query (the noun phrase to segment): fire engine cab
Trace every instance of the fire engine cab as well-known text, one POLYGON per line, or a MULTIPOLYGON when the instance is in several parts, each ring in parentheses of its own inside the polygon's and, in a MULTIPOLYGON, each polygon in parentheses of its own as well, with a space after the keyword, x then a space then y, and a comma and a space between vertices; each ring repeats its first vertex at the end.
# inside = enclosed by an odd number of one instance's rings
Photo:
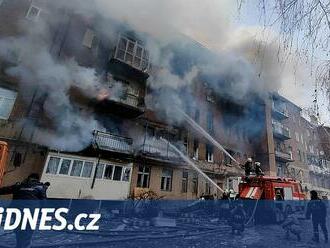
POLYGON ((241 182, 239 185, 239 194, 241 199, 252 200, 264 200, 261 202, 256 201, 255 206, 255 219, 256 223, 281 223, 285 218, 288 208, 299 210, 304 209, 304 203, 305 195, 302 190, 301 184, 297 181, 290 178, 286 178, 263 176, 251 176, 247 177, 243 177, 241 182))

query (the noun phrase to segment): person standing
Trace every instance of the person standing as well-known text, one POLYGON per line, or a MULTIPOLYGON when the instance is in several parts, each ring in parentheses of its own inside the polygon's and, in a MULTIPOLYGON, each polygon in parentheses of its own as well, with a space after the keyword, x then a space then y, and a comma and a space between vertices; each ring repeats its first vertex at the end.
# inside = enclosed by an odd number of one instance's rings
POLYGON ((261 163, 259 162, 255 162, 255 172, 256 176, 264 176, 264 173, 262 169, 261 168, 261 163))
POLYGON ((245 176, 250 176, 251 173, 253 168, 253 163, 252 158, 248 158, 243 167, 243 168, 245 171, 245 176))
MULTIPOLYGON (((45 183, 46 184, 40 182, 39 174, 33 173, 20 183, 15 184, 10 186, 0 188, 0 195, 5 195, 12 194, 15 201, 15 205, 18 204, 18 205, 22 204, 24 205, 20 207, 29 207, 32 209, 39 206, 34 202, 29 200, 43 200, 47 198, 46 192, 49 186, 50 186, 49 182, 45 183), (28 200, 28 201, 21 202, 24 200, 28 200)), ((15 230, 16 242, 16 248, 31 248, 31 242, 33 234, 33 230, 29 227, 26 228, 26 230, 20 230, 20 226, 15 230)))
POLYGON ((319 225, 321 228, 325 239, 325 243, 328 243, 328 233, 327 229, 326 224, 327 211, 325 203, 320 199, 319 198, 317 192, 313 190, 313 191, 310 192, 311 200, 308 204, 307 207, 306 215, 306 219, 310 219, 312 216, 313 233, 314 233, 312 241, 319 243, 319 225))

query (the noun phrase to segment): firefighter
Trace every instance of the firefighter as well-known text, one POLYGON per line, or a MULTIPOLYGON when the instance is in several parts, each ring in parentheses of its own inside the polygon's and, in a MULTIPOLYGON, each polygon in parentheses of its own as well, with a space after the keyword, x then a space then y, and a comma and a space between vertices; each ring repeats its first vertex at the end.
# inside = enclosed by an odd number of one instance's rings
POLYGON ((0 189, 0 195, 4 195, 13 194, 13 200, 42 200, 47 198, 46 192, 50 184, 48 182, 44 184, 40 182, 39 174, 33 173, 26 178, 23 182, 14 184, 14 185, 1 188, 0 189))
POLYGON ((253 166, 252 162, 252 158, 248 158, 246 162, 243 167, 243 168, 245 171, 245 176, 249 176, 251 173, 253 168, 251 167, 253 167, 252 164, 253 166))
POLYGON ((245 212, 242 200, 239 200, 234 203, 236 205, 230 213, 230 224, 232 228, 232 234, 236 234, 241 235, 244 231, 245 226, 246 212, 245 212))
POLYGON ((319 226, 321 227, 325 239, 325 243, 328 243, 328 233, 326 225, 326 221, 327 211, 325 203, 320 199, 319 198, 317 192, 313 190, 313 191, 310 192, 311 200, 308 204, 307 207, 306 215, 306 219, 310 219, 311 216, 312 218, 313 230, 314 233, 312 241, 319 243, 319 226))
POLYGON ((255 162, 255 172, 256 176, 263 176, 264 174, 263 170, 261 168, 261 163, 259 162, 255 162))
MULTIPOLYGON (((21 183, 17 183, 11 186, 0 188, 0 195, 4 195, 13 194, 13 200, 43 200, 47 198, 46 192, 51 183, 48 182, 44 184, 40 182, 39 174, 32 173, 23 181, 21 183)), ((31 247, 31 243, 33 232, 30 227, 26 227, 26 230, 21 230, 19 226, 15 231, 16 241, 16 248, 27 248, 31 247)), ((27 201, 21 202, 20 201, 12 204, 25 205, 19 207, 29 207, 32 209, 38 207, 38 204, 35 204, 34 201, 27 201)))

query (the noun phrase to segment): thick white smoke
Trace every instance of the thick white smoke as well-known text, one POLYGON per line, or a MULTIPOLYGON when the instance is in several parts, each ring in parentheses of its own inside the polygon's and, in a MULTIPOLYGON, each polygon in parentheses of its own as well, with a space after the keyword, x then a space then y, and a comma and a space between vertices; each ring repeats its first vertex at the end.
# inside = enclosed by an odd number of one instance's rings
POLYGON ((48 31, 45 27, 42 22, 34 24, 33 28, 26 26, 27 33, 23 36, 12 38, 14 37, 0 40, 0 58, 17 64, 6 69, 6 73, 11 76, 18 78, 20 82, 20 92, 24 100, 25 92, 31 92, 32 88, 39 96, 46 95, 42 110, 49 122, 49 127, 44 127, 40 126, 35 123, 28 123, 28 125, 34 125, 35 130, 33 142, 48 146, 55 149, 74 151, 80 150, 88 145, 92 139, 92 130, 100 128, 100 124, 95 120, 93 116, 84 110, 80 110, 72 105, 70 98, 69 92, 72 87, 77 87, 87 94, 96 97, 100 87, 97 77, 93 69, 81 67, 74 60, 56 61, 49 52, 49 46, 47 38, 48 31))

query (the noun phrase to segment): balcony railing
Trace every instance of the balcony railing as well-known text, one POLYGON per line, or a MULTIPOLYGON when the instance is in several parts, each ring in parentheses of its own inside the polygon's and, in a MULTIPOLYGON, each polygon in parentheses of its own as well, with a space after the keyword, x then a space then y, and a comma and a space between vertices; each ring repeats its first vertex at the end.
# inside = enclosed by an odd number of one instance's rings
POLYGON ((276 123, 273 122, 272 124, 273 130, 274 135, 279 138, 285 139, 289 139, 291 138, 290 131, 288 128, 283 126, 283 125, 276 123))
POLYGON ((129 95, 125 95, 127 96, 123 99, 120 99, 120 102, 127 105, 134 107, 139 107, 139 98, 135 96, 129 95))
POLYGON ((99 131, 95 131, 94 134, 94 144, 97 148, 102 150, 115 152, 124 153, 133 153, 133 149, 132 144, 133 143, 132 139, 124 137, 118 135, 114 135, 109 133, 99 131))
POLYGON ((275 156, 281 160, 286 161, 286 162, 291 161, 293 160, 291 154, 288 152, 277 149, 275 149, 275 156))
POLYGON ((316 174, 329 175, 330 177, 330 169, 322 167, 321 167, 317 165, 309 164, 311 165, 308 165, 310 171, 316 174))
POLYGON ((158 158, 162 160, 181 160, 181 157, 170 147, 169 143, 167 143, 162 140, 153 137, 149 138, 146 138, 142 145, 140 147, 140 152, 146 155, 158 158))

